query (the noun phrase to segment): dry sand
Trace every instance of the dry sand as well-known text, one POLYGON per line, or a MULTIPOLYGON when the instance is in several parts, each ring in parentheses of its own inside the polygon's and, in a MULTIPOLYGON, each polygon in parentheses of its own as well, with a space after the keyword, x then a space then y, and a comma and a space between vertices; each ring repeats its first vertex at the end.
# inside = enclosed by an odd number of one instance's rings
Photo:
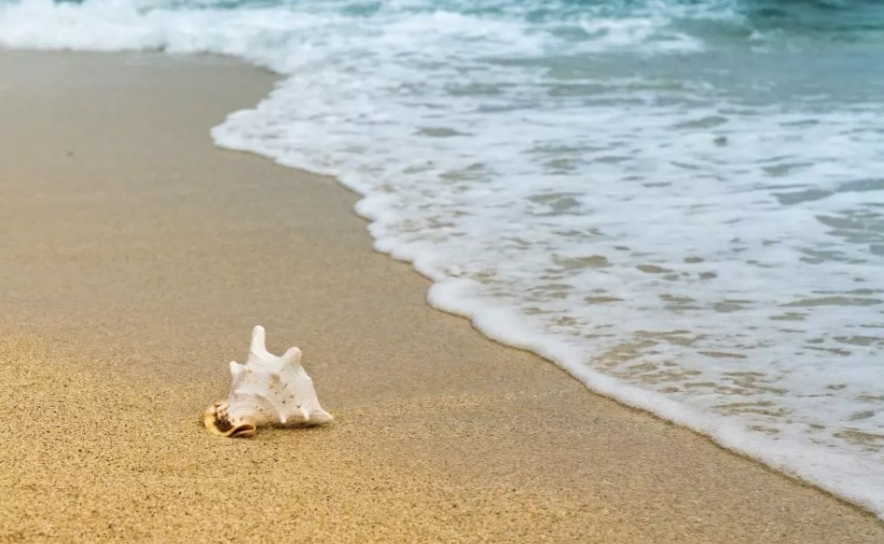
POLYGON ((866 513, 718 447, 702 437, 592 393, 549 362, 486 340, 464 320, 434 311, 423 301, 429 283, 406 265, 372 251, 364 223, 350 211, 357 198, 326 178, 280 167, 263 158, 214 148, 207 132, 229 112, 255 104, 275 81, 270 75, 220 58, 1 52, 0 57, 0 385, 0 541, 313 542, 367 542, 833 543, 884 542, 884 525, 866 513), (338 417, 331 427, 308 430, 264 429, 251 441, 210 436, 198 423, 205 406, 227 394, 227 361, 244 358, 253 324, 265 324, 271 351, 299 344, 323 404, 338 417))

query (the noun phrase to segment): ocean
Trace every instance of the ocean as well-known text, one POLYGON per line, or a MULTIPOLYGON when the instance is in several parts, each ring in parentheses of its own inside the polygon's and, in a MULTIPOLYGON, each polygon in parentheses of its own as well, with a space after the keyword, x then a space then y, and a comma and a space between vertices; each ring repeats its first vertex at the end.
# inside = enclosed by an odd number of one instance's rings
POLYGON ((84 50, 161 50, 173 54, 202 52, 230 55, 285 76, 272 93, 251 110, 234 112, 210 134, 219 146, 258 153, 284 165, 330 174, 364 196, 355 211, 369 220, 376 249, 412 265, 434 281, 427 300, 438 309, 468 317, 487 337, 546 356, 596 391, 708 435, 718 443, 856 503, 884 518, 884 173, 884 3, 871 0, 390 0, 91 0, 72 2, 0 0, 0 46, 84 50))

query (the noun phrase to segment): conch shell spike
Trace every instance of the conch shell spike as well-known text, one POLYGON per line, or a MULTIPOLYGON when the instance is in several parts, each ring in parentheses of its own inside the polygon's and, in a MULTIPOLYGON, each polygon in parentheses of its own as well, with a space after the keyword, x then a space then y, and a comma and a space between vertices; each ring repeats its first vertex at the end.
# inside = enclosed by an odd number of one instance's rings
POLYGON ((291 347, 283 354, 282 358, 283 362, 289 365, 299 365, 301 360, 302 355, 300 349, 296 347, 291 347))
POLYGON ((272 356, 266 349, 266 339, 265 329, 259 325, 253 328, 249 355, 247 359, 246 365, 253 361, 260 361, 272 356))
POLYGON ((301 365, 301 351, 296 347, 289 348, 281 357, 272 354, 266 349, 264 328, 259 325, 253 329, 247 362, 244 366, 234 361, 229 364, 231 375, 231 389, 227 400, 218 402, 206 409, 204 416, 204 425, 215 434, 231 437, 253 436, 259 425, 296 423, 307 425, 318 425, 332 421, 333 417, 320 406, 312 380, 301 365))

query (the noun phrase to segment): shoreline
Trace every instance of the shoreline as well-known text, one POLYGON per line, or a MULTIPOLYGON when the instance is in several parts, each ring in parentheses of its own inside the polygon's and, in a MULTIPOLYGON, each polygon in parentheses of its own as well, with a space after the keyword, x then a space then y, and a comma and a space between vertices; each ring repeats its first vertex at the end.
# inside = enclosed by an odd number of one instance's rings
POLYGON ((340 542, 400 541, 406 537, 429 541, 768 542, 881 542, 884 526, 876 518, 821 491, 718 447, 707 437, 597 395, 548 360, 486 339, 466 320, 432 309, 424 299, 430 283, 406 264, 374 252, 363 221, 351 209, 359 198, 329 178, 278 166, 263 157, 216 148, 207 133, 233 110, 253 106, 276 81, 270 74, 228 59, 134 54, 0 52, 0 233, 0 297, 6 310, 0 318, 0 378, 15 387, 1 405, 18 416, 4 434, 0 487, 10 508, 0 514, 0 539, 117 537, 177 541, 222 534, 233 540, 299 538, 340 542), (225 440, 209 435, 198 422, 205 407, 227 393, 226 361, 244 358, 252 325, 265 325, 271 352, 298 344, 324 407, 337 417, 331 427, 307 430, 261 429, 254 440, 225 440))

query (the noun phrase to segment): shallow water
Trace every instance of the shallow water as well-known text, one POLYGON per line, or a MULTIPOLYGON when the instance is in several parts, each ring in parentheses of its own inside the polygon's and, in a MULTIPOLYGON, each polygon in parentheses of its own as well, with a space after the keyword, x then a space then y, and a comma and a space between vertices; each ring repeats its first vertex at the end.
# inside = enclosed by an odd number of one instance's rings
POLYGON ((230 54, 287 75, 287 79, 254 110, 235 113, 212 133, 219 145, 265 154, 284 164, 333 174, 365 196, 356 211, 369 218, 377 249, 407 260, 435 281, 429 301, 441 309, 469 316, 488 336, 549 356, 591 387, 711 435, 719 442, 824 487, 884 515, 884 184, 879 166, 884 160, 884 9, 877 2, 653 1, 466 2, 394 1, 251 2, 90 0, 82 3, 0 2, 0 45, 97 50, 142 49, 230 54))

